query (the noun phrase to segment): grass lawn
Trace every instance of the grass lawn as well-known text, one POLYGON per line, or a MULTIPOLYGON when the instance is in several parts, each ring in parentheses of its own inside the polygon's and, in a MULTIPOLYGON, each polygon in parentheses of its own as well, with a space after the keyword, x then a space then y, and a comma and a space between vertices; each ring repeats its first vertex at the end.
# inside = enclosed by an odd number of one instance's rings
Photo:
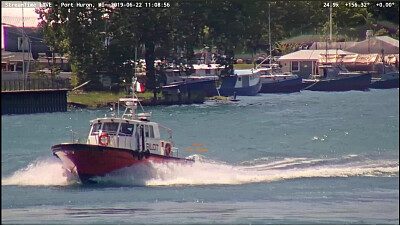
MULTIPOLYGON (((93 92, 81 93, 77 93, 69 92, 68 95, 67 101, 76 103, 88 106, 90 108, 106 107, 107 103, 114 102, 118 102, 118 99, 126 96, 126 92, 114 93, 105 91, 99 92, 101 91, 91 91, 93 92)), ((146 92, 142 93, 137 94, 139 98, 147 99, 151 99, 153 96, 153 92, 146 92)))
POLYGON ((252 64, 234 64, 234 69, 249 69, 254 68, 254 65, 252 64))

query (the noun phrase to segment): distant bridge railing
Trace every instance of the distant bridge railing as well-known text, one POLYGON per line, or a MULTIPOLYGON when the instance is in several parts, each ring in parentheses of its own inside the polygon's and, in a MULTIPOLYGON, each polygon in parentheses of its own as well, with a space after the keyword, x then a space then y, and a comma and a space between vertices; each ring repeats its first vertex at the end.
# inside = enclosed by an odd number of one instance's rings
POLYGON ((13 80, 3 80, 2 83, 1 91, 12 91, 33 90, 55 89, 71 89, 71 87, 70 83, 68 79, 52 78, 34 78, 36 79, 31 79, 23 80, 19 79, 13 80))

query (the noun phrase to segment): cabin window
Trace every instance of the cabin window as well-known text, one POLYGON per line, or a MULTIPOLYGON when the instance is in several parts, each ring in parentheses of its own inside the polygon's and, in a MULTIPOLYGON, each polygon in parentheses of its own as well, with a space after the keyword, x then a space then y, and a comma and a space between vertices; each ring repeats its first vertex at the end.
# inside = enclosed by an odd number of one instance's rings
POLYGON ((241 81, 241 77, 238 77, 238 81, 241 81))
POLYGON ((93 125, 92 128, 92 133, 91 131, 92 135, 97 134, 101 127, 101 123, 97 123, 93 125))
POLYGON ((150 138, 154 138, 154 133, 153 126, 150 126, 146 125, 145 128, 145 137, 150 138))
POLYGON ((292 61, 292 69, 291 67, 292 71, 299 71, 299 62, 297 61, 292 61))
POLYGON ((107 122, 103 124, 103 126, 102 130, 105 132, 112 133, 116 133, 118 128, 119 123, 118 123, 107 122))
POLYGON ((121 136, 127 135, 131 136, 133 134, 134 128, 134 124, 122 123, 121 124, 119 132, 119 135, 123 135, 121 136))
POLYGON ((153 126, 149 126, 150 130, 150 137, 153 138, 154 138, 154 131, 153 126))
POLYGON ((206 75, 210 75, 211 74, 211 70, 210 69, 206 69, 205 72, 206 75))

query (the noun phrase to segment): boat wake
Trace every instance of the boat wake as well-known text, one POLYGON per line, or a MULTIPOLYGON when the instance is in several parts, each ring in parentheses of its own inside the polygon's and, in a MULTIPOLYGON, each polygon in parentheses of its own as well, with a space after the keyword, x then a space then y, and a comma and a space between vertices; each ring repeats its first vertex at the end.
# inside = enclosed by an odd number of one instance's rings
POLYGON ((37 160, 30 164, 25 168, 19 170, 13 173, 11 176, 2 178, 2 185, 11 185, 34 186, 54 186, 61 185, 59 186, 67 185, 71 184, 73 180, 71 179, 72 175, 68 175, 68 172, 62 167, 62 163, 57 159, 50 158, 46 159, 37 160))
MULTIPOLYGON (((339 158, 323 158, 319 159, 311 158, 263 158, 246 161, 233 165, 204 158, 203 156, 195 155, 189 157, 197 160, 192 164, 162 163, 140 164, 114 172, 104 177, 94 178, 98 183, 109 185, 148 186, 202 185, 219 184, 223 184, 230 185, 263 182, 269 182, 301 178, 320 178, 343 177, 353 177, 357 176, 366 177, 390 177, 399 175, 399 165, 398 160, 369 158, 361 156, 353 155, 344 156, 339 158)), ((62 164, 57 160, 47 159, 45 160, 37 161, 7 177, 2 180, 2 185, 47 186, 64 186, 78 183, 77 178, 70 175, 62 168, 62 164)))

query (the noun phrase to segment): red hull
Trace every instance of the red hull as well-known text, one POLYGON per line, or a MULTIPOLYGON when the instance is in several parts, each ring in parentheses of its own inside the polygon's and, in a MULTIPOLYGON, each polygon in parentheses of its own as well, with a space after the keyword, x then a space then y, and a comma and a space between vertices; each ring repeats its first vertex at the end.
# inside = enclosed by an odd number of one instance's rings
POLYGON ((143 157, 140 161, 139 152, 127 149, 117 148, 104 146, 83 144, 59 144, 53 146, 52 149, 54 155, 61 159, 65 167, 70 171, 79 175, 80 179, 84 182, 94 176, 103 176, 114 171, 140 163, 157 162, 166 162, 189 163, 194 161, 185 159, 155 154, 150 153, 149 158, 143 157))

